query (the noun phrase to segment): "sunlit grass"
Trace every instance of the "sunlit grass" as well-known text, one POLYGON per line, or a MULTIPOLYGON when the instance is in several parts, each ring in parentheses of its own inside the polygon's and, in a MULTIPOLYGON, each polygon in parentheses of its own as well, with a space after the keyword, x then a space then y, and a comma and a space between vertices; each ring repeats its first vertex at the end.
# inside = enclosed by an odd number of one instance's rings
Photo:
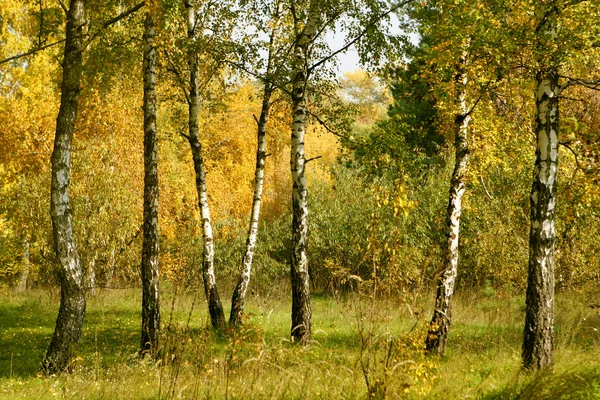
POLYGON ((590 299, 585 294, 563 293, 557 298, 555 367, 553 374, 537 375, 523 374, 520 367, 520 351, 525 299, 496 293, 460 294, 456 297, 453 323, 446 355, 440 359, 425 356, 421 349, 432 299, 372 299, 354 294, 340 297, 317 294, 313 300, 313 344, 305 348, 291 344, 289 338, 291 304, 288 298, 252 296, 248 299, 246 325, 238 332, 214 332, 209 329, 206 308, 202 293, 165 290, 162 299, 163 336, 159 359, 153 362, 136 358, 140 325, 140 292, 128 290, 103 290, 89 299, 84 330, 72 373, 50 378, 42 377, 39 366, 53 331, 58 303, 58 292, 32 291, 25 294, 6 292, 0 295, 0 399, 39 398, 145 399, 176 398, 367 398, 367 378, 373 393, 384 394, 389 398, 486 398, 490 399, 537 398, 600 398, 599 339, 600 317, 589 305, 590 299))

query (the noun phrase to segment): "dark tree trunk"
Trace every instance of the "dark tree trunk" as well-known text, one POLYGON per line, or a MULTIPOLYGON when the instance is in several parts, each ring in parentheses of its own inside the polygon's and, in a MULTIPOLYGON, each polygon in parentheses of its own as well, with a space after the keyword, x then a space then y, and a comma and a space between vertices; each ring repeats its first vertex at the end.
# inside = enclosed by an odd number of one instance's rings
MULTIPOLYGON (((224 310, 218 292, 214 270, 214 248, 212 228, 206 183, 206 176, 199 137, 198 118, 200 104, 198 74, 198 64, 197 57, 191 49, 188 62, 190 69, 189 118, 188 124, 189 130, 188 140, 191 148, 195 172, 199 206, 202 220, 203 244, 203 250, 202 271, 205 293, 207 299, 211 323, 214 328, 225 328, 225 321, 224 310)), ((187 12, 188 22, 188 39, 192 42, 195 38, 196 19, 194 7, 187 0, 184 4, 187 12)))
POLYGON ((539 73, 537 79, 536 102, 536 134, 537 140, 533 182, 530 200, 530 229, 528 273, 528 283, 526 295, 526 317, 522 352, 523 366, 528 369, 540 369, 551 365, 553 352, 554 298, 554 252, 555 230, 555 214, 557 179, 559 104, 558 96, 560 92, 556 70, 545 73, 539 73))
POLYGON ((438 279, 435 307, 426 340, 426 348, 429 353, 442 355, 445 350, 451 320, 452 300, 457 272, 459 253, 459 246, 460 220, 462 209, 462 200, 465 190, 465 177, 467 170, 468 157, 469 151, 467 139, 468 127, 470 120, 466 103, 466 90, 467 82, 466 61, 467 55, 465 51, 458 62, 455 83, 457 93, 456 104, 458 112, 455 118, 456 137, 455 142, 455 166, 451 180, 446 218, 446 239, 443 256, 443 269, 438 279))
POLYGON ((258 231, 260 210, 263 190, 265 161, 266 157, 266 134, 272 88, 270 82, 265 82, 262 106, 260 117, 258 121, 257 145, 254 194, 245 252, 242 261, 242 267, 238 281, 232 296, 231 308, 229 324, 233 326, 238 326, 242 318, 246 294, 250 279, 252 264, 258 231))
POLYGON ((292 296, 292 319, 291 334, 292 340, 307 344, 311 338, 311 320, 312 316, 307 252, 308 236, 308 192, 305 174, 306 161, 304 146, 307 113, 306 106, 306 89, 309 75, 308 64, 308 55, 310 43, 316 32, 319 19, 317 1, 311 1, 307 18, 304 26, 295 42, 293 65, 293 73, 292 112, 291 153, 290 163, 293 187, 292 192, 292 209, 293 213, 292 230, 291 276, 292 296))
POLYGON ((140 353, 155 353, 158 347, 160 324, 159 291, 159 249, 158 208, 159 194, 157 164, 157 148, 156 111, 157 107, 156 92, 156 49, 154 41, 156 34, 156 23, 152 12, 147 12, 145 22, 143 56, 144 105, 144 197, 143 228, 142 261, 141 265, 142 275, 142 327, 140 347, 140 353))
POLYGON ((54 374, 68 369, 73 345, 80 340, 86 305, 81 261, 77 251, 72 226, 72 218, 68 190, 71 172, 71 149, 73 134, 77 116, 82 68, 82 54, 84 47, 84 33, 86 22, 86 0, 71 0, 69 6, 63 64, 61 103, 57 119, 55 139, 52 156, 51 201, 51 217, 52 221, 55 253, 59 263, 58 276, 61 287, 61 300, 55 331, 42 366, 45 374, 54 374))

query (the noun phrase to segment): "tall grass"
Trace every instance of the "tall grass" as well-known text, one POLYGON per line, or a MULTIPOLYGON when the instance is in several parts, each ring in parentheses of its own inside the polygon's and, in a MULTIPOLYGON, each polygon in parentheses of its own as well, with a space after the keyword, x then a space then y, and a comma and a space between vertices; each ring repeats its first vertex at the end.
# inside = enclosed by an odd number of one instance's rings
POLYGON ((58 302, 57 292, 33 291, 23 294, 8 292, 0 294, 0 399, 41 398, 98 399, 243 398, 348 398, 423 398, 550 399, 600 398, 599 340, 600 318, 589 305, 589 295, 563 292, 557 299, 556 336, 556 363, 553 373, 538 375, 522 374, 520 367, 520 345, 524 315, 523 298, 487 292, 457 295, 447 354, 442 359, 425 357, 422 346, 432 299, 387 298, 375 300, 366 295, 351 294, 340 296, 314 295, 314 342, 308 347, 293 345, 288 341, 291 305, 286 295, 278 298, 255 295, 248 299, 246 322, 240 330, 215 332, 210 329, 202 293, 168 289, 163 296, 163 324, 161 348, 156 360, 136 358, 140 325, 138 290, 102 290, 90 299, 83 334, 72 373, 48 378, 41 376, 39 366, 52 333, 58 302))

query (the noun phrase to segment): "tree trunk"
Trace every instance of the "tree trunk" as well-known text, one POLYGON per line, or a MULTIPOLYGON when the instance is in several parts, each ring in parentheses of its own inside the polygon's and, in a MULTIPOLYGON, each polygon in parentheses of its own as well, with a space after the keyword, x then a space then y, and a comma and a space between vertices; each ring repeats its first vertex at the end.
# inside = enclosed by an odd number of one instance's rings
MULTIPOLYGON (((198 77, 198 64, 197 57, 191 49, 188 62, 190 69, 189 116, 189 134, 188 138, 191 148, 196 178, 196 185, 198 196, 198 202, 201 213, 203 238, 203 248, 202 271, 205 293, 207 299, 211 323, 214 328, 225 328, 225 318, 222 304, 218 292, 214 270, 214 248, 212 228, 206 183, 206 177, 198 131, 198 118, 200 103, 198 77)), ((188 19, 188 38, 191 42, 195 37, 195 11, 191 3, 186 1, 184 4, 186 8, 188 19)))
POLYGON ((554 262, 555 216, 558 150, 559 93, 558 74, 554 71, 547 73, 539 73, 537 79, 536 102, 536 138, 537 136, 534 176, 530 200, 530 229, 528 275, 528 283, 526 295, 526 314, 524 336, 522 351, 523 366, 528 369, 539 369, 552 365, 554 312, 554 262))
POLYGON ((84 274, 84 281, 86 290, 86 294, 93 296, 96 294, 95 288, 96 288, 95 260, 95 259, 95 256, 89 260, 84 274))
POLYGON ((25 292, 27 288, 27 283, 29 274, 30 266, 30 245, 28 239, 24 239, 23 246, 23 263, 21 271, 19 272, 19 276, 16 290, 19 292, 25 292))
POLYGON ((158 219, 158 206, 159 194, 157 164, 157 153, 158 149, 156 123, 156 111, 157 107, 156 92, 156 47, 154 41, 156 33, 156 24, 155 19, 151 12, 147 12, 145 19, 143 57, 144 103, 144 198, 142 260, 141 264, 143 293, 142 300, 142 327, 140 347, 140 353, 155 353, 158 348, 160 321, 159 294, 159 242, 158 219))
POLYGON ((553 361, 554 289, 554 274, 555 211, 557 184, 559 105, 559 97, 560 91, 558 71, 554 60, 548 57, 548 48, 555 46, 558 9, 555 3, 549 5, 539 4, 540 15, 544 15, 537 30, 538 36, 536 46, 539 68, 536 77, 536 89, 535 93, 536 107, 536 158, 534 166, 533 181, 530 199, 530 228, 528 274, 528 282, 526 296, 526 313, 522 351, 523 368, 532 370, 550 367, 553 361))
POLYGON ((455 120, 456 137, 455 142, 455 165, 450 186, 446 220, 446 240, 443 252, 443 269, 438 279, 435 307, 426 340, 426 348, 429 353, 441 355, 444 353, 451 321, 452 300, 457 272, 459 253, 459 231, 462 208, 462 198, 465 191, 465 178, 467 167, 469 150, 467 139, 468 127, 470 120, 466 103, 466 91, 467 81, 466 62, 467 54, 465 50, 459 60, 455 77, 457 114, 455 120))
POLYGON ((262 107, 260 117, 258 121, 257 148, 256 158, 255 177, 254 194, 245 252, 242 261, 242 267, 238 281, 232 296, 232 302, 229 323, 232 326, 238 326, 241 322, 244 306, 246 293, 250 278, 251 271, 259 224, 259 219, 264 179, 264 171, 266 155, 266 134, 270 103, 270 99, 272 91, 272 86, 269 82, 265 82, 262 107))
POLYGON ((113 247, 111 248, 111 252, 108 271, 106 281, 106 287, 109 288, 113 288, 113 279, 115 274, 116 266, 116 259, 115 248, 113 247))
POLYGON ((304 27, 297 38, 294 50, 293 71, 292 114, 293 119, 291 133, 291 157, 290 162, 293 187, 292 192, 292 207, 293 211, 292 230, 291 276, 292 296, 292 319, 291 334, 292 340, 305 344, 309 343, 311 336, 311 307, 307 251, 308 237, 308 191, 306 183, 305 171, 306 161, 304 147, 307 114, 306 105, 306 88, 308 80, 308 53, 310 43, 316 32, 319 19, 316 1, 311 1, 308 16, 304 27))
POLYGON ((51 191, 51 217, 52 221, 55 253, 59 262, 58 277, 61 287, 61 295, 60 306, 53 337, 42 365, 45 374, 54 374, 68 369, 73 345, 80 340, 86 305, 81 264, 74 239, 68 187, 70 182, 71 168, 71 148, 74 128, 77 116, 82 68, 82 53, 84 49, 84 33, 86 22, 86 0, 70 0, 66 30, 66 37, 63 64, 63 71, 60 109, 57 118, 56 131, 51 162, 52 166, 51 191))

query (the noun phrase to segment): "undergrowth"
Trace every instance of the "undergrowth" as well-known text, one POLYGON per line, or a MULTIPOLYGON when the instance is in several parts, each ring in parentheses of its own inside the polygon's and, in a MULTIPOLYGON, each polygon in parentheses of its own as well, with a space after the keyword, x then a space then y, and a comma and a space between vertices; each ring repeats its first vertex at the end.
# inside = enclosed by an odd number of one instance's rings
POLYGON ((288 338, 290 299, 255 295, 248 300, 246 321, 239 330, 212 331, 209 327, 202 293, 167 291, 163 297, 163 325, 160 350, 155 360, 136 357, 140 325, 140 294, 134 290, 103 290, 89 299, 82 339, 76 351, 72 373, 46 378, 40 374, 40 364, 52 334, 58 305, 58 293, 39 290, 21 294, 7 292, 0 294, 0 397, 4 399, 42 398, 94 399, 249 398, 347 398, 412 398, 555 399, 600 399, 599 335, 600 317, 589 305, 591 296, 579 293, 562 293, 557 299, 555 368, 552 373, 533 375, 520 370, 520 345, 524 315, 523 298, 494 293, 461 294, 457 295, 447 352, 441 359, 424 355, 423 344, 430 307, 430 299, 386 298, 373 299, 366 295, 331 296, 317 293, 313 299, 313 343, 306 347, 291 344, 288 338))

